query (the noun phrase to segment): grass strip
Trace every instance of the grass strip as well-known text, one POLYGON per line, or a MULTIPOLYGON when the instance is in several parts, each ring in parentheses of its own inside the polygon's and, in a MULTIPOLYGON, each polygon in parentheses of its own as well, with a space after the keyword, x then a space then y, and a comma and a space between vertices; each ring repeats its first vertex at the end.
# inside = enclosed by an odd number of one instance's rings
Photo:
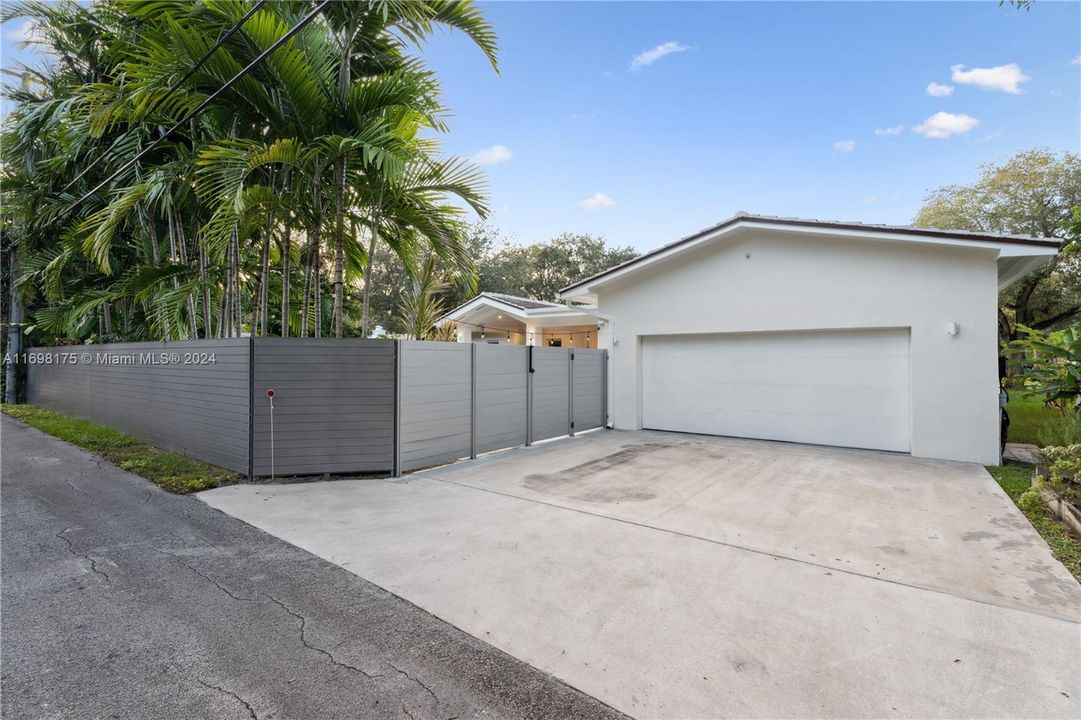
POLYGON ((156 448, 120 431, 82 419, 67 416, 30 405, 6 405, 0 405, 0 411, 36 429, 92 452, 120 468, 143 477, 171 493, 186 494, 237 482, 241 479, 241 475, 177 453, 156 448))
POLYGON ((1066 525, 1053 516, 1048 510, 1031 484, 1033 470, 1032 466, 1010 463, 1002 466, 988 466, 987 470, 1011 498, 1050 547, 1054 557, 1060 561, 1079 582, 1081 582, 1081 540, 1072 534, 1066 525))

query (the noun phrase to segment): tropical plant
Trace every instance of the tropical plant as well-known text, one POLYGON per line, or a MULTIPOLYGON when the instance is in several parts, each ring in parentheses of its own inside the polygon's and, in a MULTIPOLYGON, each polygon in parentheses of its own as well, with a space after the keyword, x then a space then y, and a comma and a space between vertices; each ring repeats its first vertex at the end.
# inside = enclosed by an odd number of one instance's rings
POLYGON ((1042 452, 1048 463, 1049 476, 1048 480, 1050 487, 1072 502, 1081 505, 1081 444, 1073 444, 1062 447, 1052 447, 1044 448, 1042 452))
POLYGON ((442 296, 447 286, 440 269, 437 256, 432 253, 422 262, 417 270, 411 277, 407 292, 403 294, 398 309, 398 317, 408 336, 414 339, 423 340, 443 339, 446 331, 441 331, 437 322, 446 310, 442 296))
POLYGON ((1076 324, 1064 330, 1050 333, 1021 326, 1022 339, 1011 342, 1006 348, 1015 355, 1012 363, 1020 368, 1025 390, 1030 394, 1042 396, 1048 404, 1064 410, 1077 408, 1081 399, 1081 324, 1076 324))
POLYGON ((333 2, 293 37, 284 39, 317 5, 309 0, 164 2, 157 0, 104 0, 88 6, 69 1, 6 4, 1 19, 29 18, 53 61, 42 68, 13 69, 24 81, 5 90, 17 106, 5 121, 0 165, 7 267, 18 266, 15 278, 31 319, 27 328, 36 343, 255 335, 368 334, 373 263, 382 250, 399 267, 413 267, 415 258, 435 255, 463 287, 474 286, 472 261, 461 242, 465 206, 482 216, 487 211, 483 177, 474 165, 442 156, 431 134, 447 131, 438 81, 416 52, 438 27, 464 32, 496 66, 495 33, 473 3, 444 0, 333 2), (242 68, 252 70, 208 103, 242 68), (176 123, 202 103, 207 106, 187 123, 176 123), (362 308, 346 307, 359 291, 362 308))

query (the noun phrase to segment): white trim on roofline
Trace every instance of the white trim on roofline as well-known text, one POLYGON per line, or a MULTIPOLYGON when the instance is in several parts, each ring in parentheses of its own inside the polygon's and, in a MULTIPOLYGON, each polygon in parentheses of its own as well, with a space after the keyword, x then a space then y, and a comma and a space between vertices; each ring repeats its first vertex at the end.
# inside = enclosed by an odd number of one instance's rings
POLYGON ((563 317, 580 315, 586 318, 595 318, 596 314, 588 308, 579 308, 562 305, 555 305, 538 308, 524 309, 513 305, 485 293, 480 293, 476 297, 445 314, 437 320, 435 324, 442 324, 448 321, 456 321, 464 317, 473 311, 485 306, 493 308, 510 315, 521 321, 540 319, 547 317, 563 317))
POLYGON ((979 235, 977 240, 963 234, 912 229, 869 226, 865 229, 852 227, 839 227, 835 224, 783 219, 774 220, 752 216, 737 216, 713 228, 677 241, 562 289, 558 296, 564 300, 592 293, 599 287, 612 281, 731 234, 750 229, 755 229, 804 235, 822 235, 834 237, 848 237, 885 242, 910 242, 940 246, 953 246, 979 248, 996 251, 999 258, 1034 257, 1033 266, 1058 253, 1058 242, 1052 239, 1044 241, 1004 236, 999 239, 989 235, 979 235))

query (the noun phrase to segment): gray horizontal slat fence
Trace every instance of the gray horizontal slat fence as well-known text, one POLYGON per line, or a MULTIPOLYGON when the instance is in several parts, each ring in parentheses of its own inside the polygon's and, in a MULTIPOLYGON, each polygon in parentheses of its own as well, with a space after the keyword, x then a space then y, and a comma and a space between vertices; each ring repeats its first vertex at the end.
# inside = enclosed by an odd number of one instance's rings
POLYGON ((525 444, 527 440, 527 406, 528 350, 526 346, 503 344, 475 344, 476 379, 475 398, 476 417, 475 424, 475 450, 479 453, 525 444))
POLYGON ((576 432, 603 426, 605 422, 605 395, 604 391, 606 351, 595 349, 579 349, 571 351, 573 355, 573 414, 574 428, 576 432))
POLYGON ((123 430, 149 443, 254 476, 407 471, 605 425, 606 351, 500 345, 351 339, 241 338, 161 343, 157 342, 33 349, 28 369, 28 398, 30 403, 123 430), (269 389, 275 390, 272 454, 269 389), (170 361, 196 357, 206 362, 170 361))
POLYGON ((391 472, 393 464, 395 405, 395 342, 388 340, 317 338, 258 338, 254 340, 253 403, 253 464, 255 476, 304 474, 391 472), (271 453, 270 401, 266 395, 267 389, 275 390, 273 468, 271 453))
POLYGON ((468 456, 471 452, 472 424, 472 344, 419 341, 399 341, 400 363, 400 445, 401 469, 405 471, 438 464, 468 456))
POLYGON ((570 350, 562 348, 532 347, 532 365, 531 442, 564 435, 570 433, 570 399, 569 395, 570 365, 570 350))
POLYGON ((245 338, 228 339, 88 345, 31 349, 31 353, 51 356, 58 361, 50 364, 35 362, 28 363, 28 399, 29 403, 117 428, 153 445, 179 452, 237 472, 248 472, 249 414, 249 340, 245 338), (203 354, 213 355, 213 362, 183 362, 192 359, 204 360, 203 354), (60 359, 74 358, 73 364, 59 364, 60 359), (171 362, 177 355, 181 362, 171 362))

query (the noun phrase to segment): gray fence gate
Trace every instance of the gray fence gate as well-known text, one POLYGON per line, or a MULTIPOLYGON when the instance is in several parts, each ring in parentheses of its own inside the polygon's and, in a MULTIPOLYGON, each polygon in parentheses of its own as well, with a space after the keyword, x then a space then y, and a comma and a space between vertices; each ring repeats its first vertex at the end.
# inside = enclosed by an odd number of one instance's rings
POLYGON ((526 444, 528 440, 528 419, 526 409, 528 398, 528 369, 529 347, 505 344, 474 344, 475 422, 475 441, 474 454, 526 444))
POLYGON ((539 347, 533 347, 532 352, 530 422, 530 442, 571 434, 571 398, 573 391, 570 380, 572 359, 571 349, 539 347))
POLYGON ((496 450, 526 444, 605 425, 605 371, 607 352, 602 350, 580 350, 479 343, 463 344, 404 341, 400 342, 400 471, 409 471, 496 450))

